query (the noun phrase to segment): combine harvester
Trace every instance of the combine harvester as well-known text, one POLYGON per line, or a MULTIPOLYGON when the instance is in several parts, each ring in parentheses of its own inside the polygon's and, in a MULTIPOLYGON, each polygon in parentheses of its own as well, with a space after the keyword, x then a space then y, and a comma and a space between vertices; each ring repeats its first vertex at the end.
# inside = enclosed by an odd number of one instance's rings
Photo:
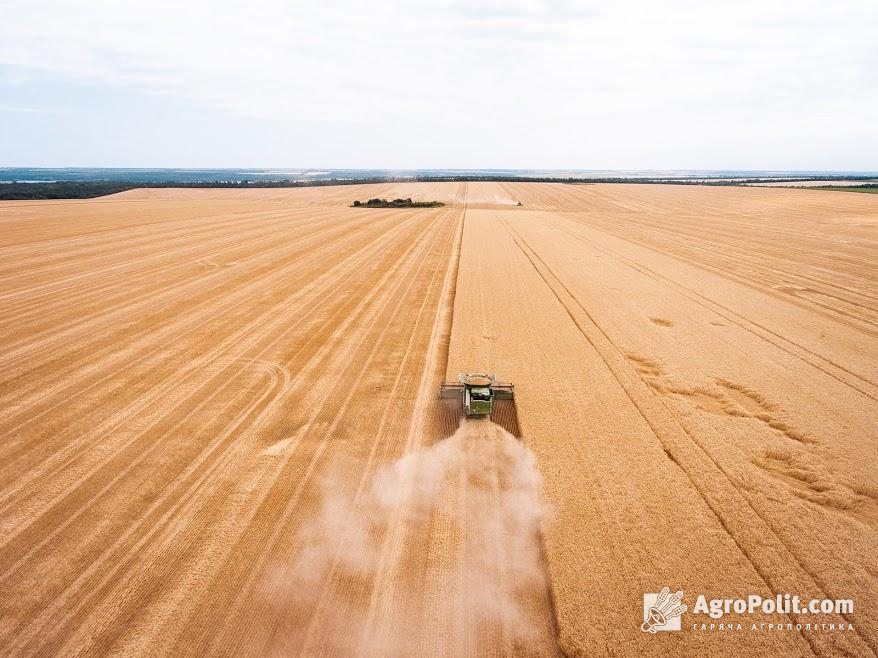
POLYGON ((445 383, 441 385, 439 397, 445 399, 458 399, 460 403, 458 407, 460 413, 468 420, 490 419, 514 435, 520 436, 514 402, 514 387, 512 383, 498 382, 495 375, 490 373, 463 373, 458 375, 458 383, 445 383))

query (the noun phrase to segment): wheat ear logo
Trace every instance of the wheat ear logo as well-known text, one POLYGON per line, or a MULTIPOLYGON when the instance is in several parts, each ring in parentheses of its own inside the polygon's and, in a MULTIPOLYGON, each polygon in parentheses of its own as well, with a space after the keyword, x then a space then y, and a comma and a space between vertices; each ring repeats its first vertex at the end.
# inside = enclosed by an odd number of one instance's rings
POLYGON ((659 594, 644 594, 644 620, 641 626, 643 632, 655 633, 661 631, 681 630, 680 615, 687 610, 687 605, 679 605, 683 595, 683 591, 678 591, 672 596, 668 587, 664 587, 659 594))

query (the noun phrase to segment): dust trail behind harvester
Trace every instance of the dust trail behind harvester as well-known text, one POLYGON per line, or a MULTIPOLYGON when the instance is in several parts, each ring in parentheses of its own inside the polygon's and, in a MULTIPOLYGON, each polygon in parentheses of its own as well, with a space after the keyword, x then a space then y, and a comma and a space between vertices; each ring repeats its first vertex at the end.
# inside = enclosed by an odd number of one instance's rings
POLYGON ((552 655, 555 644, 550 598, 543 565, 540 525, 543 510, 540 495, 541 480, 532 454, 519 440, 489 421, 463 423, 451 437, 404 457, 379 472, 365 491, 357 496, 344 476, 326 480, 319 516, 302 531, 301 543, 304 547, 290 572, 279 574, 274 595, 298 609, 296 617, 305 624, 298 625, 282 648, 312 655, 552 655), (404 551, 388 551, 387 543, 402 534, 404 551))

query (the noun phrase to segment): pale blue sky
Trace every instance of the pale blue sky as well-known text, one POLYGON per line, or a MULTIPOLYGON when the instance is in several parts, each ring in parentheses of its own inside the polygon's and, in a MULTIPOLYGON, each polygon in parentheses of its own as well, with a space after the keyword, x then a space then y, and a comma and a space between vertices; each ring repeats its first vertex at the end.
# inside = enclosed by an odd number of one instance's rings
POLYGON ((792 169, 878 170, 878 3, 871 0, 827 2, 566 2, 562 0, 324 2, 254 1, 0 0, 0 166, 339 167, 389 168, 792 169))

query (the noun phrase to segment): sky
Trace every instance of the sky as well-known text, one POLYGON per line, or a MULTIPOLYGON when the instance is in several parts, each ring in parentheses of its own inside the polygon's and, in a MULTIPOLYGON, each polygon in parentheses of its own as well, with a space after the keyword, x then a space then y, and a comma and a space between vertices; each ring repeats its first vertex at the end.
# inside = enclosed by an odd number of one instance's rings
POLYGON ((627 2, 547 0, 338 1, 256 0, 0 0, 0 166, 421 168, 845 170, 878 170, 878 1, 858 0, 780 2, 775 0, 627 2))

